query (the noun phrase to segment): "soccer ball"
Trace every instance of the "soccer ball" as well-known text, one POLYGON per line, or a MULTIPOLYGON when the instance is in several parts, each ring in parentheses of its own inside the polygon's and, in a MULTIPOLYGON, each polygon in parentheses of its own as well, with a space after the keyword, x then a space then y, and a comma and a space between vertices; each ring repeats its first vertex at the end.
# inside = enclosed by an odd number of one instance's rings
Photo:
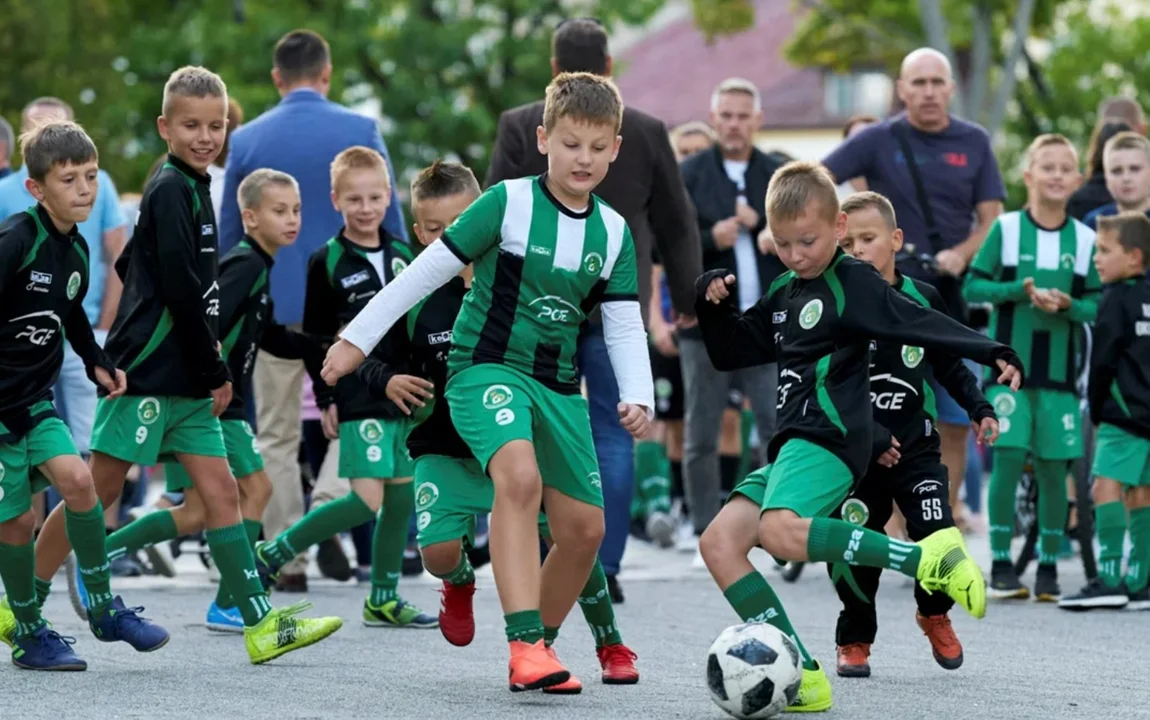
POLYGON ((796 699, 802 679, 801 658, 795 642, 774 626, 764 623, 747 623, 729 627, 720 633, 710 648, 707 661, 707 681, 713 701, 725 711, 736 718, 756 719, 777 717, 796 699))

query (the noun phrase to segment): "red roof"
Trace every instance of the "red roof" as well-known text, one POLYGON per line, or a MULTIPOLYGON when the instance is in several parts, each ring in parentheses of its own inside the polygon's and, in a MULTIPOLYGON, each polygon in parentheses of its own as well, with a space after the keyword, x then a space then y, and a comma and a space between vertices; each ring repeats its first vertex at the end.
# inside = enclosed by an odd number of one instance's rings
POLYGON ((756 26, 737 35, 720 38, 708 46, 690 17, 671 24, 629 47, 617 60, 623 71, 615 78, 625 102, 657 117, 670 126, 693 120, 707 120, 712 90, 724 79, 735 75, 756 83, 762 97, 764 128, 831 127, 841 124, 844 118, 832 117, 825 112, 822 74, 819 70, 794 67, 782 56, 782 48, 796 26, 799 17, 790 0, 756 0, 756 26))

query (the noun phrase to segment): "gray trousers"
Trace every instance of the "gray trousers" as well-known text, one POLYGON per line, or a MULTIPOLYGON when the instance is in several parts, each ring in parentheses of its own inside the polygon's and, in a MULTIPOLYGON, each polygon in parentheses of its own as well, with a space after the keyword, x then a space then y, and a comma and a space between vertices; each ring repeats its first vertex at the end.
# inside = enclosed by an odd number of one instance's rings
POLYGON ((775 431, 777 373, 774 363, 730 372, 720 372, 713 367, 701 339, 680 338, 679 346, 684 388, 684 454, 683 475, 684 489, 695 533, 700 535, 721 509, 721 486, 718 451, 723 412, 727 408, 730 389, 735 382, 750 402, 761 446, 765 449, 775 431))

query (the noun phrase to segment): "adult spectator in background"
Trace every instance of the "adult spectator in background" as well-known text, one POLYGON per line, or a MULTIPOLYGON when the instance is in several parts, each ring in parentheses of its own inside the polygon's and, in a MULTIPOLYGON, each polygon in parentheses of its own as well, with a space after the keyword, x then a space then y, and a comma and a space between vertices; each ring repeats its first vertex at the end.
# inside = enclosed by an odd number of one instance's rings
POLYGON ((681 162, 690 156, 709 149, 714 145, 716 138, 714 131, 709 125, 700 121, 690 121, 676 127, 670 131, 670 139, 677 161, 681 162))
MULTIPOLYGON (((935 284, 955 315, 962 316, 961 278, 997 216, 1002 213, 1005 188, 987 132, 981 126, 950 115, 948 109, 955 85, 947 56, 931 48, 920 48, 905 56, 897 84, 898 95, 906 111, 863 130, 847 140, 822 161, 839 181, 863 176, 869 189, 885 195, 894 207, 908 244, 914 249, 900 258, 899 271, 935 284), (938 267, 937 275, 925 269, 919 257, 930 256, 938 267)), ((965 473, 969 417, 941 387, 935 383, 942 460, 950 472, 950 499, 958 517, 958 491, 965 473)))
MULTIPOLYGON (((735 273, 738 305, 744 312, 758 301, 775 277, 785 269, 776 257, 762 253, 754 240, 766 225, 765 199, 768 182, 779 165, 754 146, 753 141, 762 119, 760 94, 752 82, 733 77, 720 83, 711 97, 711 122, 719 139, 712 149, 689 158, 681 166, 682 176, 697 212, 705 270, 725 268, 735 273)), ((766 447, 774 430, 776 399, 775 365, 765 365, 729 373, 715 370, 696 327, 680 331, 679 347, 685 392, 684 484, 696 541, 720 509, 722 487, 718 449, 721 421, 735 383, 750 402, 762 448, 766 447)))
MULTIPOLYGON (((640 303, 646 317, 650 292, 652 246, 656 245, 665 265, 673 308, 682 316, 693 315, 695 280, 701 272, 701 259, 690 208, 664 123, 629 106, 624 109, 619 153, 596 193, 624 217, 633 237, 637 263, 640 303)), ((596 312, 579 344, 579 365, 586 381, 593 436, 604 490, 606 534, 599 554, 614 602, 623 602, 617 576, 629 531, 634 479, 633 438, 619 425, 617 411, 619 393, 606 350, 601 321, 596 312)), ((507 179, 541 174, 547 170, 546 157, 539 152, 535 133, 542 124, 543 102, 539 101, 502 113, 486 183, 490 186, 507 179)), ((560 23, 552 37, 552 73, 584 71, 608 77, 613 69, 605 28, 595 19, 571 19, 560 23)))
MULTIPOLYGON (((879 122, 879 118, 872 115, 854 115, 844 124, 842 135, 843 141, 848 140, 863 130, 879 122)), ((855 192, 859 192, 868 190, 865 178, 859 177, 847 180, 839 185, 840 197, 844 197, 855 192)))
POLYGON ((1068 214, 1079 220, 1083 220, 1093 210, 1113 202, 1113 198, 1107 189, 1103 164, 1103 149, 1107 141, 1119 132, 1131 130, 1145 135, 1145 125, 1142 109, 1136 101, 1123 97, 1115 97, 1103 101, 1099 106, 1096 123, 1091 135, 1086 155, 1086 181, 1071 197, 1068 204, 1068 214))
POLYGON ((226 134, 222 150, 215 162, 208 167, 208 174, 211 178, 210 193, 212 202, 217 218, 221 218, 223 207, 223 201, 225 192, 226 176, 225 170, 230 146, 230 139, 235 130, 243 123, 243 109, 239 102, 233 97, 229 96, 226 134))
MULTIPOLYGON (((255 169, 267 167, 295 176, 300 186, 303 210, 301 229, 295 244, 280 249, 270 277, 276 320, 297 330, 301 326, 307 263, 311 254, 339 231, 343 221, 330 200, 330 163, 340 151, 357 144, 377 150, 387 159, 389 171, 394 176, 377 122, 328 100, 332 71, 328 42, 311 30, 295 30, 282 37, 275 46, 271 76, 282 99, 276 106, 236 130, 230 138, 224 185, 223 207, 220 218, 221 254, 240 241, 243 232, 236 194, 240 182, 255 169)), ((302 361, 280 359, 261 351, 258 355, 253 382, 257 416, 257 435, 274 491, 264 517, 265 532, 272 538, 303 516, 303 500, 299 460, 302 386, 305 370, 302 361)), ((306 560, 302 557, 285 566, 276 585, 282 590, 306 592, 306 560)), ((390 206, 382 224, 389 233, 406 240, 408 236, 393 181, 390 206)))
POLYGON ((15 149, 16 143, 13 129, 10 123, 2 117, 0 117, 0 180, 12 173, 11 163, 11 159, 15 149))

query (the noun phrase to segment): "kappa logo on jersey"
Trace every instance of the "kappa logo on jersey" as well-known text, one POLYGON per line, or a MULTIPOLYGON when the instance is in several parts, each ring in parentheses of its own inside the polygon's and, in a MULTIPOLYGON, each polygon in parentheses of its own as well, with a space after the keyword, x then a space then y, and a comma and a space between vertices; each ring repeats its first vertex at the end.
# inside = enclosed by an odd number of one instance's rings
POLYGON ((495 410, 503 407, 509 404, 513 398, 513 392, 505 385, 498 384, 487 387, 482 397, 482 402, 485 408, 491 410, 495 410))
POLYGON ((553 322, 566 322, 570 320, 582 320, 583 312, 577 307, 559 296, 549 295, 534 299, 528 305, 536 311, 538 319, 547 319, 553 322))
POLYGON ((451 342, 453 338, 453 331, 447 331, 427 334, 428 343, 432 345, 447 343, 451 342))
POLYGON ((68 300, 74 299, 78 293, 81 285, 81 277, 79 271, 74 271, 70 276, 66 288, 66 295, 68 300))
POLYGON ((600 274, 603 268, 603 259, 601 255, 595 252, 591 252, 583 258, 583 263, 584 270, 589 274, 594 275, 600 274))
POLYGON ((772 324, 782 324, 786 322, 788 315, 787 311, 780 311, 772 313, 772 324))
POLYGON ((370 444, 377 444, 383 439, 383 429, 379 421, 372 419, 361 421, 358 430, 360 437, 366 442, 370 444))
POLYGON ((213 224, 203 224, 201 228, 201 234, 204 236, 211 236, 215 235, 215 228, 213 224))
POLYGON ((393 276, 397 276, 407 268, 407 262, 401 258, 393 258, 390 265, 393 276))
POLYGON ((799 319, 799 323, 802 328, 807 330, 811 329, 820 321, 823 310, 823 303, 821 299, 816 298, 807 303, 802 310, 799 319))
POLYGON ((137 409, 137 415, 140 422, 144 425, 153 425, 160 416, 161 408, 159 401, 153 397, 146 397, 139 402, 137 409))
POLYGON ((997 395, 993 403, 995 412, 1000 416, 1009 416, 1016 410, 1016 401, 1013 395, 1006 392, 1004 392, 997 395))
POLYGON ((28 314, 10 319, 8 323, 14 323, 22 321, 26 321, 25 329, 16 334, 15 339, 25 338, 33 345, 42 346, 48 344, 61 328, 61 320, 54 312, 47 310, 28 314), (34 323, 40 318, 45 318, 54 322, 54 327, 41 327, 34 323))
POLYGON ((363 270, 341 279, 340 283, 343 289, 347 289, 351 287, 366 281, 371 277, 366 270, 363 270))
POLYGON ((907 346, 903 345, 901 353, 901 356, 905 366, 909 368, 915 368, 921 363, 924 357, 924 352, 922 348, 913 346, 907 346))
POLYGON ((529 252, 543 256, 548 257, 552 256, 552 250, 548 247, 536 245, 531 245, 529 248, 529 252))
POLYGON ((942 486, 940 481, 932 479, 928 479, 920 482, 912 488, 912 493, 920 495, 931 494, 940 491, 942 486))
POLYGON ((439 497, 439 491, 437 486, 433 483, 429 482, 424 482, 416 489, 416 504, 417 510, 423 511, 429 508, 435 504, 439 497))
POLYGON ((861 499, 855 498, 848 498, 842 505, 841 512, 843 519, 850 524, 858 526, 863 526, 868 521, 870 514, 868 506, 861 499))
POLYGON ((50 286, 52 282, 53 277, 51 273, 46 273, 35 271, 31 271, 29 284, 26 286, 26 290, 34 292, 47 293, 50 289, 41 286, 50 286))
MULTIPOLYGON (((873 389, 870 394, 872 403, 878 410, 899 410, 903 409, 908 392, 884 390, 876 393, 873 389)), ((915 396, 919 394, 917 389, 909 383, 888 373, 871 376, 870 380, 873 387, 877 382, 888 382, 907 389, 915 396)))

